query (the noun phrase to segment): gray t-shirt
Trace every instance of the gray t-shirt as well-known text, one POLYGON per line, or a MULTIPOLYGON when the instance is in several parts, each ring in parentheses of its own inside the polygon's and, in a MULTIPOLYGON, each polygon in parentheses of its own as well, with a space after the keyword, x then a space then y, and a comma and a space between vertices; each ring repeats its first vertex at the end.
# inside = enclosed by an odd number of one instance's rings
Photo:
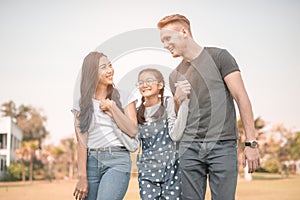
POLYGON ((188 80, 192 87, 190 95, 189 110, 186 127, 181 141, 211 141, 235 139, 238 139, 236 121, 236 116, 233 99, 223 79, 228 74, 235 71, 239 71, 238 65, 233 57, 226 50, 212 47, 205 47, 199 56, 191 62, 182 61, 179 65, 170 75, 170 87, 173 94, 175 93, 175 88, 174 84, 178 81, 183 80, 188 80))

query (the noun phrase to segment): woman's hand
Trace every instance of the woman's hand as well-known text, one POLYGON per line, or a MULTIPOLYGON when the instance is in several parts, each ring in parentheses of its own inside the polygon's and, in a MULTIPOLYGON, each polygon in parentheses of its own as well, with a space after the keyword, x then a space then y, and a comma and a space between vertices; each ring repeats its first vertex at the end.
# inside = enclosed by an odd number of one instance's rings
POLYGON ((112 117, 112 107, 114 103, 115 105, 115 102, 114 101, 109 99, 104 99, 106 100, 101 100, 100 103, 100 108, 102 111, 103 112, 107 114, 111 117, 112 117))
POLYGON ((81 200, 85 199, 86 195, 87 197, 88 191, 88 185, 87 178, 82 177, 82 178, 79 179, 75 188, 74 192, 73 193, 73 197, 74 195, 76 200, 81 200))

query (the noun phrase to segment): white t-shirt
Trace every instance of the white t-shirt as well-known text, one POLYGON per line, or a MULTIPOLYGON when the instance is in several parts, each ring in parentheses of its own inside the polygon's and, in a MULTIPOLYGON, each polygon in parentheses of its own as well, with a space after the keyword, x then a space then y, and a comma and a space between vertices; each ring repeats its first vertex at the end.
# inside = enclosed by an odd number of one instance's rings
MULTIPOLYGON (((100 101, 92 98, 94 111, 88 132, 87 148, 99 148, 117 146, 124 146, 113 131, 112 123, 115 123, 113 119, 109 116, 101 111, 99 107, 100 101)), ((79 84, 81 77, 79 72, 74 90, 73 99, 73 109, 80 112, 80 108, 79 104, 80 98, 80 84, 79 84)), ((120 101, 123 109, 129 104, 137 100, 133 95, 120 90, 118 90, 120 95, 120 101)))
POLYGON ((154 105, 149 107, 145 107, 144 118, 145 116, 145 121, 148 122, 152 122, 154 120, 153 117, 153 116, 157 111, 160 107, 161 103, 158 103, 154 105))
MULTIPOLYGON (((160 107, 161 106, 161 102, 158 103, 149 107, 145 107, 144 117, 146 122, 151 122, 155 120, 153 117, 153 116, 157 111, 160 107)), ((168 116, 172 114, 174 114, 170 112, 175 112, 173 106, 174 108, 174 104, 173 101, 174 101, 172 96, 165 96, 164 99, 164 105, 168 116), (165 102, 168 101, 167 106, 172 108, 166 108, 165 102)))

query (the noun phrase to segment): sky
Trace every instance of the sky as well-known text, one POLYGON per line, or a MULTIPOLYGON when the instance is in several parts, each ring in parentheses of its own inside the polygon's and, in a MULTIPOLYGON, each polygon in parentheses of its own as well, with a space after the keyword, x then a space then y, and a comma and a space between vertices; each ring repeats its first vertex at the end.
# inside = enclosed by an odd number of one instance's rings
POLYGON ((108 56, 112 59, 115 70, 114 80, 117 86, 123 87, 127 79, 134 83, 138 67, 149 65, 156 65, 168 70, 174 68, 180 62, 180 58, 174 59, 160 45, 159 34, 155 33, 157 22, 163 17, 170 14, 179 13, 184 15, 190 20, 193 36, 196 42, 202 46, 213 46, 227 49, 235 58, 239 65, 246 88, 251 101, 255 118, 259 116, 269 124, 283 123, 288 129, 300 130, 300 93, 300 81, 299 77, 300 69, 299 49, 300 45, 300 1, 294 0, 267 0, 263 1, 255 0, 247 1, 229 0, 225 1, 217 0, 188 0, 184 1, 176 0, 154 0, 150 1, 140 0, 126 1, 118 0, 61 1, 55 0, 50 1, 38 0, 34 1, 0 0, 0 104, 12 100, 18 106, 22 104, 31 105, 42 110, 47 117, 47 128, 50 134, 46 142, 57 145, 60 139, 74 136, 72 108, 74 86, 84 58, 88 53, 104 46, 108 52, 108 56), (139 44, 138 48, 131 47, 124 51, 120 50, 137 41, 150 41, 150 48, 139 44), (145 34, 140 34, 138 30, 145 30, 145 34), (125 33, 134 33, 129 36, 125 33))

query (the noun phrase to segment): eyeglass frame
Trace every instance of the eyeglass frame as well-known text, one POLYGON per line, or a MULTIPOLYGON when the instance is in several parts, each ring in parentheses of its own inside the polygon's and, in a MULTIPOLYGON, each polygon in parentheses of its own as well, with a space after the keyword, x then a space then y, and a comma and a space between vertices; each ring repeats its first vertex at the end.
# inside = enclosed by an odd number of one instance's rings
POLYGON ((154 84, 158 84, 159 83, 158 80, 152 79, 150 78, 145 81, 138 81, 135 85, 139 88, 145 87, 144 86, 146 82, 146 86, 152 86, 154 84))

